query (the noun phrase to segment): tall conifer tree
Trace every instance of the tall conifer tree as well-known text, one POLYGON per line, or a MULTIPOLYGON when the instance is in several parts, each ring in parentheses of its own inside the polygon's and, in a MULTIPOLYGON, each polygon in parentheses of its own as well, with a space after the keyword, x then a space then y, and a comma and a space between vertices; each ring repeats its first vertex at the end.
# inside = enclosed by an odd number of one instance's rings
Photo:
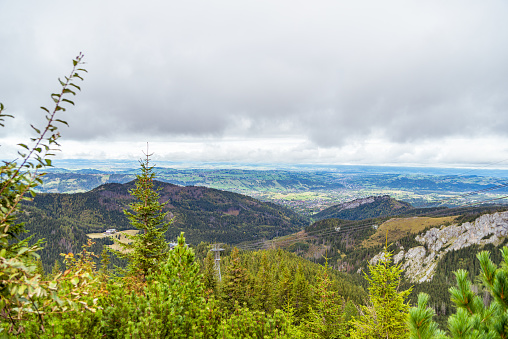
POLYGON ((408 338, 408 333, 406 323, 409 311, 409 306, 407 302, 407 298, 411 291, 411 289, 399 291, 402 271, 400 265, 394 265, 392 258, 393 254, 387 250, 385 245, 384 258, 380 259, 376 265, 369 265, 370 277, 366 277, 369 283, 369 298, 370 305, 362 307, 363 316, 352 321, 353 330, 351 332, 351 338, 363 339, 385 338, 396 339, 408 338))
POLYGON ((214 259, 213 255, 211 251, 209 251, 203 262, 203 281, 205 292, 208 294, 213 294, 216 292, 218 283, 217 282, 216 272, 214 264, 214 259))
POLYGON ((225 273, 221 287, 222 300, 224 307, 232 311, 235 309, 235 301, 241 306, 247 303, 247 306, 251 306, 251 298, 252 290, 250 282, 249 272, 244 267, 241 260, 239 250, 235 247, 231 253, 231 262, 225 273))
POLYGON ((344 338, 346 334, 347 325, 344 321, 343 306, 342 308, 343 301, 340 295, 334 289, 332 285, 332 281, 328 271, 328 264, 327 261, 321 273, 317 278, 317 283, 315 287, 315 295, 316 299, 314 304, 310 306, 308 319, 304 324, 305 332, 312 338, 318 338, 335 339, 344 338))
POLYGON ((137 175, 135 186, 129 193, 138 200, 128 206, 130 210, 124 211, 132 226, 139 230, 138 234, 131 236, 127 236, 133 241, 128 244, 118 243, 124 250, 120 256, 125 257, 129 260, 128 272, 134 276, 139 276, 144 280, 150 270, 157 270, 160 263, 164 262, 167 257, 168 251, 168 245, 164 236, 171 223, 165 220, 168 212, 163 212, 163 208, 167 203, 160 203, 159 189, 154 189, 154 182, 155 174, 153 171, 154 167, 149 164, 151 154, 147 152, 146 157, 142 162, 140 159, 141 170, 141 174, 137 175))
POLYGON ((298 265, 295 272, 293 284, 292 289, 292 303, 295 310, 295 315, 299 318, 303 318, 307 313, 309 309, 310 303, 310 289, 308 281, 305 278, 303 272, 302 265, 298 265))
POLYGON ((293 287, 294 273, 291 268, 285 265, 283 269, 282 274, 278 282, 277 290, 278 298, 278 306, 281 310, 288 305, 292 305, 292 293, 293 287))
POLYGON ((270 270, 270 268, 266 254, 266 252, 262 252, 260 260, 260 265, 255 280, 254 290, 254 294, 256 299, 256 305, 257 309, 270 313, 273 309, 273 279, 270 270))

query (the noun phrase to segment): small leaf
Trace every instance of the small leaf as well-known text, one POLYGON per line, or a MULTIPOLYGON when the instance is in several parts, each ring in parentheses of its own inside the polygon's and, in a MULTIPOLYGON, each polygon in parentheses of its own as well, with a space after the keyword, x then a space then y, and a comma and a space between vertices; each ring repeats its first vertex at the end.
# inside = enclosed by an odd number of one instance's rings
POLYGON ((77 60, 73 60, 73 66, 77 66, 78 62, 77 60))
POLYGON ((28 286, 23 284, 19 286, 18 290, 18 294, 22 295, 27 287, 28 286))
POLYGON ((58 78, 59 81, 62 86, 66 86, 66 83, 61 80, 62 79, 58 78))
POLYGON ((69 85, 74 87, 78 89, 79 90, 81 90, 80 87, 72 83, 69 84, 69 85))
POLYGON ((67 122, 60 119, 56 119, 55 121, 59 122, 68 126, 69 126, 67 122))
POLYGON ((65 99, 62 99, 63 102, 67 102, 73 105, 75 105, 73 101, 69 100, 64 98, 65 99))
POLYGON ((29 149, 28 146, 27 146, 24 144, 21 143, 19 144, 18 145, 28 150, 29 149))
POLYGON ((38 129, 32 125, 31 126, 39 135, 41 133, 39 129, 38 129))
POLYGON ((83 71, 87 73, 89 72, 85 69, 80 68, 76 70, 81 71, 83 71))
POLYGON ((45 107, 41 107, 43 106, 39 107, 44 110, 48 113, 50 113, 48 109, 45 107))
POLYGON ((81 76, 80 77, 78 73, 74 73, 73 76, 74 77, 76 77, 82 80, 83 82, 83 78, 81 76))

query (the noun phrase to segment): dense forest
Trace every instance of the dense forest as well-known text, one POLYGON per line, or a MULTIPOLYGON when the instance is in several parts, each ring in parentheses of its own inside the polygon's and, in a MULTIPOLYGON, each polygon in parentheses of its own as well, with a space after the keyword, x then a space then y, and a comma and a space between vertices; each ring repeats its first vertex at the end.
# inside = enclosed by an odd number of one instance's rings
MULTIPOLYGON (((156 189, 160 189, 161 201, 169 203, 163 209, 168 212, 168 220, 173 219, 172 226, 165 234, 166 241, 175 241, 181 231, 185 232, 187 241, 195 245, 202 241, 215 241, 236 244, 248 240, 267 239, 292 233, 297 231, 308 224, 308 219, 298 215, 284 207, 264 202, 239 194, 202 187, 183 187, 163 182, 155 181, 156 189)), ((62 263, 60 253, 76 252, 88 242, 86 234, 103 232, 107 229, 127 230, 133 228, 123 212, 133 200, 128 191, 134 187, 134 181, 123 184, 105 184, 85 193, 66 194, 38 193, 32 201, 23 202, 23 213, 18 216, 28 233, 22 234, 22 239, 32 235, 35 239, 45 238, 47 244, 40 253, 45 268, 49 269, 57 259, 62 263)), ((104 245, 113 244, 111 239, 96 239, 92 250, 99 253, 104 245)))

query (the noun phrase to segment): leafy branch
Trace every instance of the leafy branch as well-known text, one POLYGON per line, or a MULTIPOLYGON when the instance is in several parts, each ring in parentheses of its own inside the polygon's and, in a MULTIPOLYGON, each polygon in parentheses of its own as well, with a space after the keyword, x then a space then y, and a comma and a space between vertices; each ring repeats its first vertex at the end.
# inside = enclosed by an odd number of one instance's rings
MULTIPOLYGON (((16 322, 22 319, 24 315, 36 314, 43 332, 42 317, 44 313, 43 306, 58 303, 59 299, 56 290, 62 283, 57 276, 52 282, 41 281, 41 276, 36 273, 36 266, 33 259, 38 257, 37 253, 42 243, 41 239, 33 245, 29 245, 30 238, 19 241, 16 236, 24 231, 23 223, 16 223, 16 217, 20 210, 20 201, 32 199, 27 195, 35 196, 34 188, 41 184, 44 173, 37 172, 43 168, 52 166, 50 158, 59 148, 58 140, 60 136, 57 123, 68 125, 65 121, 57 118, 57 112, 67 110, 63 106, 64 102, 73 105, 75 103, 67 98, 69 94, 76 95, 76 90, 80 90, 79 86, 74 83, 76 79, 84 80, 78 72, 88 72, 79 66, 83 64, 84 55, 80 53, 73 61, 73 67, 69 76, 65 77, 65 81, 58 79, 62 88, 60 93, 54 93, 50 95, 55 104, 51 111, 45 107, 40 108, 46 112, 46 125, 41 129, 31 126, 38 136, 30 139, 34 146, 30 147, 23 143, 17 144, 24 150, 18 152, 21 161, 5 161, 0 167, 0 317, 10 322, 11 326, 9 331, 19 333, 23 330, 20 324, 16 330, 16 322)), ((0 126, 4 127, 5 118, 14 118, 4 112, 4 105, 0 103, 0 126)), ((80 271, 73 272, 70 282, 75 278, 80 276, 80 271)), ((92 278, 85 275, 83 281, 92 278)), ((0 327, 0 333, 5 328, 0 327)))
MULTIPOLYGON (((45 174, 39 174, 38 170, 45 167, 52 166, 52 162, 48 157, 56 155, 52 152, 59 150, 60 144, 56 141, 61 137, 55 122, 69 125, 66 121, 56 118, 57 111, 64 111, 67 109, 62 106, 64 102, 74 105, 74 102, 64 97, 68 94, 76 95, 76 90, 82 89, 72 81, 76 79, 84 80, 78 72, 88 72, 84 69, 78 67, 84 63, 82 62, 84 56, 81 52, 73 61, 73 67, 70 75, 65 77, 65 82, 60 79, 58 79, 62 87, 61 92, 51 94, 51 98, 56 103, 52 111, 44 107, 40 108, 46 112, 46 117, 47 123, 43 129, 39 129, 32 125, 31 126, 38 136, 30 140, 35 143, 31 148, 24 143, 17 144, 29 153, 18 152, 22 160, 19 166, 15 161, 11 162, 5 162, 0 169, 1 180, 0 187, 1 207, 0 222, 4 235, 8 232, 11 219, 9 218, 17 208, 21 200, 29 193, 33 196, 35 195, 34 188, 42 183, 42 176, 45 174)), ((2 112, 4 108, 3 104, 0 104, 0 126, 4 126, 3 122, 5 117, 13 117, 2 112)))

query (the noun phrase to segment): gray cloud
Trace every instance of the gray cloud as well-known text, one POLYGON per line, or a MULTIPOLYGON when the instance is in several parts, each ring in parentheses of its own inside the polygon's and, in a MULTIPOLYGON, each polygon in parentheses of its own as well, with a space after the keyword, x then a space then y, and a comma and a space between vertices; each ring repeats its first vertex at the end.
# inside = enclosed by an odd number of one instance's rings
MULTIPOLYGON (((505 18, 508 6, 504 1, 428 1, 423 3, 402 1, 323 1, 319 2, 287 1, 201 1, 167 2, 99 1, 86 2, 50 1, 51 5, 31 1, 0 4, 4 29, 0 33, 0 100, 28 122, 41 104, 49 104, 48 93, 59 88, 55 76, 66 74, 70 58, 82 49, 86 54, 88 73, 74 113, 64 116, 72 126, 64 135, 71 140, 171 138, 182 135, 220 139, 227 136, 266 137, 300 136, 316 147, 340 147, 374 138, 402 144, 444 140, 449 137, 506 137, 508 100, 508 22, 505 18)), ((405 157, 401 148, 395 156, 405 157)))

